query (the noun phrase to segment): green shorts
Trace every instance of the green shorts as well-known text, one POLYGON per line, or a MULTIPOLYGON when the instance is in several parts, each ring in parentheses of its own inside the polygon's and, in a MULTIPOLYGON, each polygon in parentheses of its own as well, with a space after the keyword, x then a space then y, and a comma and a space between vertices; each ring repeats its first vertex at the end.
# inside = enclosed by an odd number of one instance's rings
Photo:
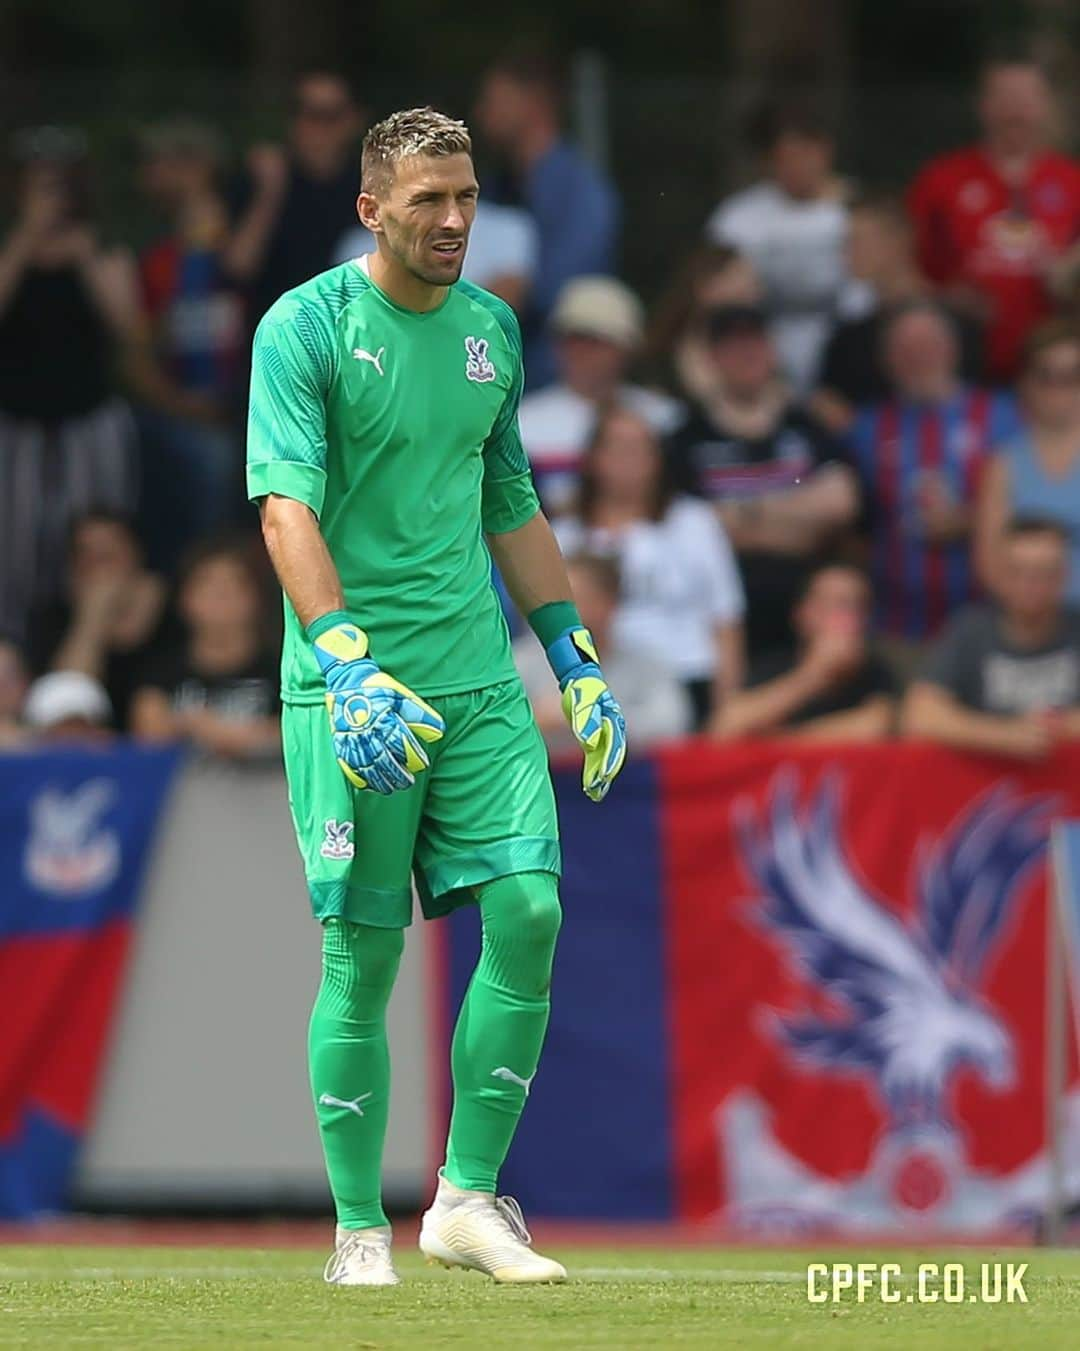
POLYGON ((286 704, 282 717, 284 756, 291 809, 315 916, 320 922, 333 917, 379 927, 400 928, 412 922, 412 879, 416 884, 425 918, 435 918, 475 898, 472 888, 483 882, 515 873, 538 871, 559 874, 561 865, 555 804, 545 747, 521 684, 516 679, 472 692, 440 696, 429 701, 446 720, 445 737, 428 747, 432 763, 411 788, 385 796, 353 789, 336 762, 325 706, 286 704))

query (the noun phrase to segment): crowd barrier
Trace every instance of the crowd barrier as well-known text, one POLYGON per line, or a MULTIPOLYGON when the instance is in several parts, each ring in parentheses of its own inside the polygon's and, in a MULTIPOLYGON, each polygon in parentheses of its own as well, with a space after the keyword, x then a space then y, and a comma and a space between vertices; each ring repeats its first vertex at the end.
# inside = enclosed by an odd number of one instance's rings
MULTIPOLYGON (((564 842, 564 911, 548 1044, 502 1183, 535 1214, 622 1220, 684 1218, 758 1236, 818 1231, 982 1234, 1031 1225, 1045 1207, 1049 1172, 1044 1094, 1047 835, 1050 820, 1080 814, 1080 749, 1028 768, 910 745, 838 749, 763 745, 676 748, 630 764, 603 806, 584 799, 576 770, 555 774, 564 842)), ((105 752, 22 754, 0 759, 0 1215, 28 1215, 76 1200, 305 1203, 327 1199, 303 1068, 304 1022, 318 972, 317 932, 307 916, 279 770, 240 771, 188 764, 174 778, 175 754, 122 748, 105 752), (93 1118, 86 1152, 76 1169, 77 1144, 93 1118), (122 975, 135 914, 135 957, 122 975), (148 879, 140 879, 160 814, 148 879), (110 1014, 121 1007, 108 1058, 110 1014)), ((424 1197, 446 1111, 445 1044, 476 953, 476 914, 466 910, 445 925, 415 927, 390 1018, 395 1070, 387 1169, 390 1194, 412 1204, 424 1197)), ((1065 1183, 1080 1197, 1080 1084, 1071 1040, 1066 1067, 1065 1183)))

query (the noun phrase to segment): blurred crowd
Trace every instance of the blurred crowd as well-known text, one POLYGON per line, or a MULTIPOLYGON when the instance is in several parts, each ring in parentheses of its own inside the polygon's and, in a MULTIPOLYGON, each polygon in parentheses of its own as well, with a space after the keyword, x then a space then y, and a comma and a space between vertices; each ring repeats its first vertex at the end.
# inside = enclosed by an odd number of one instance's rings
MULTIPOLYGON (((1080 163, 1065 155, 1052 90, 1038 65, 1018 55, 986 64, 975 92, 978 140, 943 153, 890 192, 861 193, 842 173, 833 132, 808 99, 770 101, 752 120, 758 180, 718 202, 695 239, 664 241, 651 313, 619 275, 620 191, 566 137, 558 72, 538 56, 513 55, 485 72, 470 116, 484 191, 464 271, 512 305, 522 321, 528 381, 520 425, 541 498, 569 561, 574 591, 638 748, 692 734, 868 740, 902 734, 1033 760, 1080 731, 1080 470, 1080 163)), ((0 746, 67 737, 185 739, 213 754, 246 759, 278 753, 277 608, 241 484, 247 354, 255 322, 281 291, 374 246, 354 215, 365 108, 340 75, 316 72, 297 79, 283 143, 252 146, 238 171, 218 129, 184 117, 146 127, 139 138, 138 186, 161 221, 158 240, 137 254, 100 228, 92 167, 78 131, 45 127, 19 133, 12 146, 19 179, 13 218, 0 246, 0 746)), ((571 748, 555 685, 536 643, 508 613, 522 676, 553 754, 571 748)))

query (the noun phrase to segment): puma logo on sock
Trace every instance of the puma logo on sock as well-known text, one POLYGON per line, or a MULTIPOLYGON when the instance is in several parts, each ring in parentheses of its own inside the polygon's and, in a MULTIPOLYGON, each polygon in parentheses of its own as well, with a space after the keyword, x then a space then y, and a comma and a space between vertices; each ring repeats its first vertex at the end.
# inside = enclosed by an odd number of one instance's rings
POLYGON ((322 1093, 318 1100, 318 1104, 340 1108, 351 1112, 360 1117, 364 1117, 364 1112, 360 1104, 364 1103, 373 1096, 373 1092, 367 1092, 351 1100, 343 1100, 329 1093, 322 1093))
POLYGON ((504 1065, 493 1070, 491 1076, 517 1084, 523 1089, 526 1097, 529 1095, 531 1084, 535 1077, 535 1073, 527 1079, 521 1077, 504 1065))

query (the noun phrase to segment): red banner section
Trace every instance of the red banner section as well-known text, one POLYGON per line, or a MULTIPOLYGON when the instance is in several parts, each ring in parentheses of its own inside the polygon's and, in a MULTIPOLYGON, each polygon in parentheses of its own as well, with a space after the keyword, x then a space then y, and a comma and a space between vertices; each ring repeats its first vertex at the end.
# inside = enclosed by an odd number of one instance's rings
MULTIPOLYGON (((1080 815, 1080 750, 1070 750, 1044 765, 1019 767, 915 745, 842 749, 765 746, 673 753, 660 762, 664 891, 676 1213, 756 1234, 818 1230, 980 1232, 1031 1222, 1045 1204, 1044 1003, 1047 835, 1051 819, 1080 815)), ((1065 1159, 1071 1193, 1080 1195, 1080 1132, 1069 1131, 1077 1157, 1065 1159)), ((1070 1107, 1080 1125, 1080 1101, 1075 1048, 1070 1048, 1070 1107)))

